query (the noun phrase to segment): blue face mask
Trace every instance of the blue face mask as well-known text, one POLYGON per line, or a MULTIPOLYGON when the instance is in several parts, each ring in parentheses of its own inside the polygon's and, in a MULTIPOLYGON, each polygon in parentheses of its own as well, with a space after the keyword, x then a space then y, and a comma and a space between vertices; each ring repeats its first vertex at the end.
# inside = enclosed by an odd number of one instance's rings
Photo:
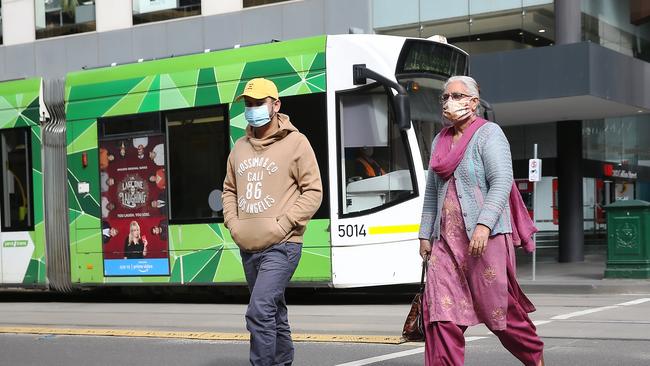
POLYGON ((270 118, 267 105, 263 103, 263 105, 256 107, 245 107, 245 118, 249 124, 253 127, 260 127, 265 125, 270 122, 270 118))

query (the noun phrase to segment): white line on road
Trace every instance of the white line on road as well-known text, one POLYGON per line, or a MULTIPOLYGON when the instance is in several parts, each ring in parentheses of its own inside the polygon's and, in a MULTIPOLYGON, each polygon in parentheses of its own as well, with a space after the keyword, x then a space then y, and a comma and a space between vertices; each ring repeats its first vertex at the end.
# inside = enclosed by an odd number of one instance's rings
POLYGON ((386 360, 408 356, 418 354, 424 352, 424 347, 420 347, 415 349, 393 353, 375 357, 365 359, 346 363, 337 365, 338 366, 357 366, 366 365, 386 360))
POLYGON ((550 320, 536 320, 538 321, 533 321, 533 324, 536 326, 544 325, 553 322, 550 320))
POLYGON ((641 304, 650 301, 650 298, 642 298, 610 306, 607 306, 589 309, 584 310, 561 315, 555 316, 550 319, 554 320, 564 320, 575 317, 607 310, 614 309, 618 308, 622 306, 628 306, 641 304))
POLYGON ((623 303, 617 304, 619 306, 624 306, 635 305, 643 303, 650 301, 650 298, 643 298, 639 299, 623 303))
MULTIPOLYGON (((338 366, 361 366, 392 359, 404 357, 417 354, 424 352, 424 347, 421 347, 410 350, 404 351, 383 355, 351 362, 335 365, 338 366)), ((485 338, 487 337, 467 337, 465 342, 469 342, 485 338)))
POLYGON ((554 320, 563 320, 575 317, 584 315, 598 312, 606 310, 618 308, 617 304, 612 306, 607 306, 589 309, 584 310, 561 315, 555 316, 550 319, 554 320))

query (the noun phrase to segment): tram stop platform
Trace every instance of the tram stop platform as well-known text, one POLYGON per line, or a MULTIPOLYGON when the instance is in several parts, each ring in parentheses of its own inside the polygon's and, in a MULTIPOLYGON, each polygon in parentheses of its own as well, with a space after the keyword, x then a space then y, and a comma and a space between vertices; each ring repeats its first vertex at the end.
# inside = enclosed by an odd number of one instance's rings
POLYGON ((535 280, 533 280, 532 255, 517 249, 517 275, 520 285, 526 293, 591 294, 650 294, 650 279, 613 279, 604 277, 607 258, 606 253, 606 247, 598 245, 585 250, 584 262, 560 263, 557 259, 557 248, 542 248, 538 250, 536 261, 535 280))

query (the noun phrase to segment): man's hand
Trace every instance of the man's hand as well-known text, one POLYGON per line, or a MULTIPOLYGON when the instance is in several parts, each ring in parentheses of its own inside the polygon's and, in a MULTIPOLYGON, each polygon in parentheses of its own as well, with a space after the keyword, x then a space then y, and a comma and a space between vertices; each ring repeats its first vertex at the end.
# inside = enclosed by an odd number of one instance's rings
POLYGON ((470 241, 469 248, 469 254, 475 257, 481 257, 486 250, 488 238, 491 231, 487 226, 481 224, 477 224, 470 241))

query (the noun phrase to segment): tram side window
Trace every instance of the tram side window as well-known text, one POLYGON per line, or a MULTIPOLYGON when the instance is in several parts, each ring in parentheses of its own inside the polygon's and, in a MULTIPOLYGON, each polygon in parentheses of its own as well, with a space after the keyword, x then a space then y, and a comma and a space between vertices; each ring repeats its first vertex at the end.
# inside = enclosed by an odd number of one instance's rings
POLYGON ((0 146, 2 154, 2 214, 2 231, 25 231, 33 229, 31 168, 30 159, 30 130, 25 128, 19 129, 7 129, 0 132, 0 146))
POLYGON ((222 186, 226 172, 226 164, 229 151, 229 125, 225 114, 226 110, 223 106, 167 112, 165 118, 167 124, 169 181, 168 186, 170 197, 170 219, 178 223, 223 220, 222 201, 222 186))
POLYGON ((370 90, 339 94, 339 111, 341 159, 343 201, 341 205, 343 214, 349 214, 372 210, 377 210, 406 200, 415 196, 411 155, 406 142, 406 137, 399 129, 394 120, 392 108, 388 101, 388 97, 383 87, 370 90))
POLYGON ((312 93, 293 96, 289 96, 281 97, 281 107, 280 112, 288 115, 293 125, 302 133, 307 137, 314 152, 319 166, 323 190, 323 195, 321 205, 313 217, 314 219, 329 218, 329 193, 328 150, 326 93, 312 93))

